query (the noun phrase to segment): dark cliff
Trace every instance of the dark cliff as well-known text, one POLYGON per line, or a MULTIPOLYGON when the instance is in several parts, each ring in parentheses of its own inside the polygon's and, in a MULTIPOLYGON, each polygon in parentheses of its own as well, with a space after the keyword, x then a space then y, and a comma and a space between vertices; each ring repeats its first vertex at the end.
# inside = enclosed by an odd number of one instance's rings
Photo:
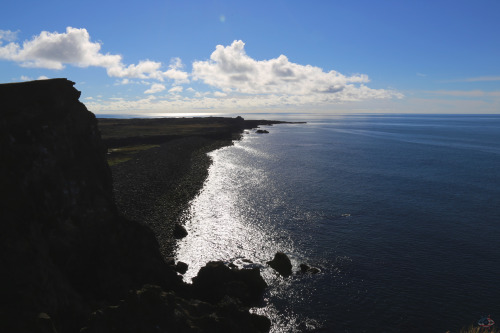
MULTIPOLYGON (((197 298, 196 291, 181 282, 181 278, 161 256, 155 236, 147 227, 124 218, 118 212, 113 199, 113 186, 95 116, 78 100, 80 93, 73 87, 74 83, 65 79, 48 80, 0 85, 0 263, 2 271, 0 283, 0 332, 77 332, 85 325, 91 313, 99 308, 104 316, 111 311, 109 306, 127 298, 137 305, 144 295, 154 294, 153 304, 163 304, 154 311, 163 322, 169 317, 164 311, 173 315, 178 304, 193 304, 178 297, 197 298), (129 290, 141 288, 145 284, 153 284, 160 287, 148 287, 130 294, 129 290), (175 297, 162 290, 176 292, 175 297)), ((110 318, 105 325, 94 314, 86 331, 104 331, 117 328, 110 318)), ((120 326, 137 315, 121 301, 122 307, 113 307, 111 317, 116 318, 118 309, 124 313, 120 326)), ((223 312, 214 305, 197 311, 199 316, 223 317, 223 312)), ((254 331, 251 321, 262 323, 263 319, 238 310, 238 315, 250 321, 250 331, 254 331)), ((192 316, 186 315, 182 328, 203 327, 192 316)), ((177 326, 167 321, 164 325, 174 331, 177 326)), ((135 321, 141 331, 149 331, 135 321)), ((148 316, 147 326, 154 322, 148 316)), ((264 330, 268 324, 264 319, 264 330)))
POLYGON ((0 85, 0 149, 1 159, 0 170, 1 252, 2 268, 1 297, 3 305, 1 323, 24 324, 28 327, 41 311, 65 317, 65 322, 81 322, 95 303, 116 298, 133 287, 139 287, 145 282, 162 284, 166 276, 153 234, 147 228, 119 217, 113 200, 111 174, 105 159, 105 152, 100 140, 95 117, 78 100, 80 94, 73 86, 73 82, 63 79, 0 85))

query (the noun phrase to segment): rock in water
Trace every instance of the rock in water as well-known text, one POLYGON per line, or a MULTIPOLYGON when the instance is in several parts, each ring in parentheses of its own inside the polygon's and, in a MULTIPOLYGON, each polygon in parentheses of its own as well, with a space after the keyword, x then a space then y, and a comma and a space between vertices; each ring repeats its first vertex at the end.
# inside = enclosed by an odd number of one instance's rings
POLYGON ((173 234, 174 238, 179 239, 181 239, 187 236, 188 234, 187 230, 181 225, 179 224, 175 224, 173 234))
POLYGON ((270 132, 266 130, 258 129, 260 130, 256 130, 256 133, 261 134, 266 134, 270 132))
POLYGON ((273 260, 268 262, 267 263, 281 275, 285 277, 291 276, 292 272, 292 265, 290 260, 286 254, 282 252, 277 252, 275 255, 273 260))
POLYGON ((300 264, 301 273, 303 273, 316 274, 320 272, 320 269, 319 269, 315 267, 311 267, 306 264, 302 263, 304 264, 300 264))
POLYGON ((188 268, 188 264, 185 263, 181 261, 177 262, 177 263, 175 267, 175 270, 181 274, 183 274, 187 272, 188 268))
POLYGON ((202 300, 212 303, 217 303, 226 296, 238 299, 243 305, 251 306, 259 304, 263 293, 267 285, 261 276, 258 268, 248 269, 229 268, 222 262, 219 261, 215 262, 210 262, 201 268, 197 276, 193 278, 193 288, 197 297, 202 300))

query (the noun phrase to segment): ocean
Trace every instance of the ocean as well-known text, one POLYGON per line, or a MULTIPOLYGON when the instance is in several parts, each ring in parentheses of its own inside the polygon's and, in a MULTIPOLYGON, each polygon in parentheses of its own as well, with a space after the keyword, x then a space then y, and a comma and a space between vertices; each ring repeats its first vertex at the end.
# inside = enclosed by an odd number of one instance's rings
MULTIPOLYGON (((337 115, 306 118, 307 124, 285 124, 266 127, 270 134, 258 134, 251 130, 233 145, 210 153, 213 163, 202 191, 191 203, 183 218, 189 235, 178 243, 177 259, 190 264, 184 280, 189 281, 207 261, 220 260, 242 267, 258 267, 269 285, 264 306, 252 311, 268 315, 273 323, 272 332, 435 332, 458 331, 488 314, 500 323, 500 205, 500 115, 337 115), (288 278, 281 277, 266 264, 278 250, 289 255, 296 272, 302 262, 318 268, 322 271, 314 275, 297 273, 288 278)), ((277 113, 265 119, 282 119, 277 113)))

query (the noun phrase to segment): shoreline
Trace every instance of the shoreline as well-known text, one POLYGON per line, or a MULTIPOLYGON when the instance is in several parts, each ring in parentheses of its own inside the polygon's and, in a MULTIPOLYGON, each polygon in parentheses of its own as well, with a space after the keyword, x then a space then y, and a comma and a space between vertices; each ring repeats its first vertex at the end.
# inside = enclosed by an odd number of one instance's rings
POLYGON ((130 146, 155 143, 154 147, 137 152, 127 161, 110 166, 112 172, 115 201, 119 210, 125 217, 139 222, 151 228, 159 243, 162 256, 167 260, 175 255, 176 240, 173 234, 175 224, 182 224, 181 215, 203 187, 212 161, 207 153, 224 147, 233 145, 233 141, 241 138, 244 130, 255 129, 262 125, 270 125, 289 122, 262 120, 245 120, 241 118, 205 117, 207 118, 164 118, 142 119, 98 119, 99 127, 104 142, 109 148, 123 145, 130 146), (192 131, 182 134, 182 127, 192 127, 192 131), (120 132, 116 132, 117 123, 124 128, 120 132), (134 125, 133 134, 127 127, 134 125), (143 128, 137 128, 138 123, 143 124, 143 128), (162 127, 166 130, 161 132, 162 127))
POLYGON ((207 177, 209 168, 212 162, 207 153, 231 145, 232 141, 215 140, 213 141, 201 138, 191 137, 192 138, 177 139, 139 153, 131 160, 111 166, 115 199, 119 211, 126 217, 144 224, 151 228, 157 238, 163 258, 173 257, 175 253, 176 240, 173 234, 175 224, 179 223, 181 215, 202 188, 207 177), (153 161, 157 163, 149 163, 153 161))
POLYGON ((1 135, 0 146, 4 155, 0 177, 2 188, 0 204, 2 212, 1 257, 5 272, 0 293, 5 304, 1 316, 0 331, 13 332, 83 332, 88 333, 114 331, 237 331, 268 332, 271 324, 269 318, 248 312, 249 308, 258 305, 267 285, 257 269, 241 269, 228 267, 222 262, 208 262, 199 272, 192 284, 183 283, 181 274, 185 266, 166 256, 169 246, 161 251, 157 240, 172 240, 166 213, 176 216, 202 186, 210 164, 205 152, 229 143, 245 129, 256 123, 237 118, 188 119, 178 120, 123 120, 99 121, 79 100, 80 92, 73 87, 75 83, 64 78, 0 85, 3 107, 0 116, 1 135), (122 158, 114 164, 115 186, 108 160, 118 154, 122 158), (169 193, 174 196, 168 206, 158 206, 158 200, 166 200, 169 193), (106 154, 113 139, 119 149, 106 154), (124 206, 130 215, 137 214, 134 220, 124 217, 124 206), (141 144, 134 147, 123 147, 128 142, 141 144), (123 207, 118 209, 116 200, 119 196, 123 207), (156 225, 156 234, 148 225, 156 225), (144 217, 152 221, 144 224, 144 217))

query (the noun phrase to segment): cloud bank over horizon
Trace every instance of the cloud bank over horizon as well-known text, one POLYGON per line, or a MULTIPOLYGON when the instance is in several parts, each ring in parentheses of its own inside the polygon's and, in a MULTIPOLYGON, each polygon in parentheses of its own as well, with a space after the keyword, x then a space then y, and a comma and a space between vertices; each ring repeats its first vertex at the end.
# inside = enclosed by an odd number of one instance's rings
POLYGON ((315 94, 318 100, 332 102, 354 101, 385 98, 402 97, 401 93, 380 89, 372 89, 363 84, 370 81, 367 75, 361 74, 346 76, 333 70, 326 72, 320 68, 309 65, 302 65, 290 62, 284 54, 276 58, 268 60, 258 61, 248 56, 244 49, 245 43, 239 40, 234 42, 229 46, 217 45, 216 49, 211 55, 210 60, 194 62, 192 74, 194 80, 202 80, 205 84, 222 89, 226 93, 236 92, 243 94, 270 94, 304 96, 315 94))
MULTIPOLYGON (((370 81, 366 74, 344 75, 334 70, 326 71, 319 67, 290 62, 287 56, 283 55, 267 60, 256 60, 246 54, 244 41, 236 40, 227 46, 217 45, 207 61, 193 61, 191 74, 185 70, 181 59, 177 57, 171 58, 170 64, 166 66, 160 62, 147 59, 140 61, 136 64, 124 64, 122 55, 118 54, 102 53, 101 43, 91 41, 90 35, 86 29, 67 27, 64 33, 42 31, 41 33, 21 43, 16 42, 18 33, 7 30, 0 30, 0 59, 14 62, 24 68, 39 68, 62 71, 69 65, 81 68, 98 67, 105 69, 108 77, 121 79, 121 84, 129 84, 139 80, 150 87, 142 92, 151 97, 132 96, 129 101, 134 106, 139 101, 153 103, 159 108, 171 107, 175 106, 181 109, 194 108, 274 107, 288 105, 320 105, 371 100, 398 99, 403 98, 402 94, 393 90, 371 88, 367 86, 370 81), (181 86, 192 83, 207 85, 210 92, 191 94, 196 91, 190 87, 186 90, 181 86), (167 88, 165 81, 171 81, 171 86, 167 88)), ((120 107, 126 107, 126 100, 120 99, 120 107)), ((105 105, 94 104, 99 109, 106 109, 105 105)), ((109 100, 107 105, 112 107, 109 100)))

